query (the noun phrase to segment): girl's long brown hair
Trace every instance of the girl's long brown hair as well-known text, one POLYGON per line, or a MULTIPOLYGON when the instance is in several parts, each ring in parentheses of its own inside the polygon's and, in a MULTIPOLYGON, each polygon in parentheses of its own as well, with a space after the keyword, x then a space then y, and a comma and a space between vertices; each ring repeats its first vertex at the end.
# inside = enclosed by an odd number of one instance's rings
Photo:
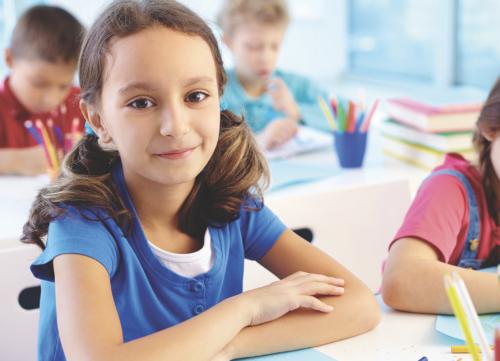
MULTIPOLYGON (((181 230, 200 240, 207 225, 223 224, 236 219, 245 200, 250 197, 262 201, 262 186, 267 185, 269 177, 267 166, 246 123, 229 111, 225 110, 220 113, 220 135, 215 151, 202 173, 197 176, 194 186, 178 213, 178 223, 181 230)), ((215 39, 210 29, 200 17, 184 6, 172 0, 120 0, 112 3, 99 17, 90 29, 84 42, 79 61, 79 75, 82 99, 89 105, 97 106, 101 95, 105 58, 111 39, 125 37, 154 26, 163 26, 173 30, 202 38, 210 47, 216 66, 219 94, 222 95, 226 79, 221 56, 215 39)), ((63 213, 66 205, 104 209, 125 231, 131 225, 131 214, 120 198, 110 173, 114 164, 119 161, 119 154, 114 151, 102 150, 95 135, 85 135, 64 160, 62 173, 55 183, 41 190, 34 201, 29 218, 23 229, 22 242, 38 244, 43 249, 49 223, 63 213)))
POLYGON ((498 78, 495 84, 490 92, 481 112, 477 122, 477 128, 473 138, 473 142, 479 156, 478 160, 481 177, 487 200, 489 212, 494 218, 497 225, 499 224, 498 211, 496 208, 496 202, 498 194, 496 194, 495 185, 499 181, 492 164, 491 155, 491 142, 483 135, 486 134, 494 135, 500 131, 500 78, 498 78))

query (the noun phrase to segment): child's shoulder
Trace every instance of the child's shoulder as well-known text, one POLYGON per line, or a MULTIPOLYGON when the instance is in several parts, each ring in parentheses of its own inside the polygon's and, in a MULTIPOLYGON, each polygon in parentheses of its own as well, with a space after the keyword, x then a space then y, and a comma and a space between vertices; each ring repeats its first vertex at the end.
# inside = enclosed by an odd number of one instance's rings
POLYGON ((5 78, 0 81, 0 103, 2 110, 6 107, 11 106, 12 100, 12 94, 8 88, 8 86, 7 82, 8 76, 5 77, 5 78))
POLYGON ((250 227, 258 227, 261 225, 274 223, 278 218, 271 209, 266 206, 263 199, 259 197, 255 196, 248 196, 243 202, 240 208, 240 212, 238 220, 243 228, 250 227))
POLYGON ((101 211, 87 207, 83 207, 66 205, 61 205, 62 212, 53 219, 50 223, 47 238, 46 248, 32 264, 31 269, 36 278, 52 281, 54 280, 54 272, 52 262, 55 257, 65 254, 77 254, 86 256, 95 260, 102 264, 111 276, 117 269, 119 251, 116 239, 110 230, 109 225, 105 224, 105 220, 101 211))
POLYGON ((447 182, 452 182, 460 184, 465 183, 461 180, 465 177, 468 182, 474 187, 482 188, 482 184, 480 172, 476 166, 459 154, 453 153, 446 154, 445 160, 442 165, 439 166, 434 169, 431 174, 431 178, 447 179, 447 182))
POLYGON ((109 233, 108 228, 112 226, 114 221, 112 219, 105 211, 95 207, 61 204, 59 212, 50 223, 49 229, 52 233, 63 234, 68 234, 85 236, 89 234, 95 233, 100 235, 109 233))
POLYGON ((459 197, 467 197, 467 191, 466 187, 469 183, 475 191, 480 192, 482 189, 481 177, 476 167, 460 155, 451 153, 447 155, 443 164, 435 169, 431 173, 422 184, 419 191, 419 195, 427 195, 434 198, 437 202, 446 202, 459 197))

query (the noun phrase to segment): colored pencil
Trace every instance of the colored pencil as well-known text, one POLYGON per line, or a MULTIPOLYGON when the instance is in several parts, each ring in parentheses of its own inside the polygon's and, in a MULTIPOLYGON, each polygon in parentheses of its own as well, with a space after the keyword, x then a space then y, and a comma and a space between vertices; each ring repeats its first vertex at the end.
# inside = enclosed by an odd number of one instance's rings
POLYGON ((331 100, 331 106, 333 113, 334 117, 337 117, 337 101, 336 97, 333 97, 331 100))
MULTIPOLYGON (((469 350, 467 346, 465 345, 452 345, 450 350, 452 354, 453 353, 457 354, 462 353, 469 353, 469 350)), ((476 344, 476 348, 480 346, 476 344)), ((493 346, 490 346, 491 349, 493 349, 493 346)), ((481 352, 480 349, 479 351, 481 352)))
POLYGON ((465 311, 469 321, 472 325, 474 331, 479 340, 479 345, 485 359, 489 361, 494 361, 490 350, 490 346, 488 342, 483 328, 480 322, 478 315, 471 298, 469 293, 461 277, 455 272, 453 272, 452 277, 455 284, 465 311))
POLYGON ((55 150, 53 145, 50 140, 50 138, 44 124, 39 120, 36 121, 36 126, 40 131, 42 138, 44 146, 47 149, 46 156, 48 153, 49 167, 55 170, 58 169, 59 165, 56 150, 55 150))
POLYGON ((320 107, 328 122, 333 130, 337 130, 337 126, 336 126, 334 118, 327 104, 323 98, 322 97, 318 97, 318 102, 320 107))
POLYGON ((352 133, 354 133, 356 128, 356 122, 355 124, 356 118, 355 114, 356 112, 356 107, 354 102, 350 100, 349 100, 348 104, 348 108, 347 119, 346 128, 347 132, 352 133))
POLYGON ((460 297, 452 279, 449 275, 445 275, 445 288, 451 305, 454 313, 459 322, 461 328, 464 335, 467 346, 471 354, 474 361, 480 361, 479 351, 473 340, 472 333, 467 320, 463 306, 460 301, 460 297))
POLYGON ((379 99, 376 99, 367 115, 366 115, 360 128, 360 131, 364 132, 368 131, 368 129, 369 127, 374 114, 379 104, 379 99))
POLYGON ((346 114, 344 110, 344 108, 341 101, 340 100, 337 104, 337 121, 339 125, 338 128, 339 128, 339 132, 343 132, 346 131, 346 114))
POLYGON ((32 137, 33 137, 37 144, 42 145, 42 140, 33 124, 34 123, 30 120, 26 120, 24 123, 25 128, 26 128, 32 137))
POLYGON ((55 135, 54 128, 53 120, 49 118, 46 123, 47 125, 48 134, 52 143, 57 150, 58 147, 58 143, 57 139, 55 135))

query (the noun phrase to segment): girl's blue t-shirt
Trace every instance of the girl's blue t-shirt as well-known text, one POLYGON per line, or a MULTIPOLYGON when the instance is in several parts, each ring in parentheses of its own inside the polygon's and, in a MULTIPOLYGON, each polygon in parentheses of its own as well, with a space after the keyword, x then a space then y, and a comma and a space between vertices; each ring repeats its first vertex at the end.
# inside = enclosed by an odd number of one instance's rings
POLYGON ((91 258, 102 264, 109 274, 114 302, 120 318, 125 343, 177 324, 198 314, 227 298, 242 292, 244 259, 258 260, 265 255, 284 231, 285 225, 263 204, 258 210, 248 209, 258 205, 248 200, 241 210, 239 218, 229 223, 215 227, 209 226, 215 260, 213 267, 207 273, 191 278, 178 275, 161 264, 149 247, 124 181, 121 165, 117 165, 113 171, 114 180, 127 207, 133 214, 132 229, 128 236, 113 220, 97 209, 80 209, 68 206, 65 213, 49 224, 47 247, 31 266, 32 273, 42 281, 41 289, 38 353, 38 360, 65 361, 57 327, 53 259, 60 254, 80 254, 91 258))

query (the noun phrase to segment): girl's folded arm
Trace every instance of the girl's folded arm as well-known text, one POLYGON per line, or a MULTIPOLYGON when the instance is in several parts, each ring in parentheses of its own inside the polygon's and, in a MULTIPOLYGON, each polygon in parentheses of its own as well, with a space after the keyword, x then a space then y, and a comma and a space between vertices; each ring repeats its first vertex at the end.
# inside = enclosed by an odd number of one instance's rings
POLYGON ((390 250, 389 256, 385 265, 382 288, 382 293, 385 303, 393 308, 405 311, 424 313, 453 314, 444 287, 444 275, 456 272, 463 278, 470 293, 478 313, 500 312, 500 286, 495 275, 459 267, 439 261, 437 250, 424 241, 414 238, 403 238, 394 243, 390 250))
POLYGON ((344 293, 340 296, 318 296, 320 300, 334 307, 333 311, 329 313, 321 313, 302 309, 291 312, 280 318, 264 324, 245 328, 226 347, 227 353, 233 357, 244 357, 315 346, 332 342, 354 336, 368 331, 375 327, 380 320, 380 309, 371 291, 354 275, 339 263, 323 252, 298 236, 292 230, 286 230, 267 254, 260 260, 261 264, 281 279, 295 272, 302 271, 310 273, 323 274, 344 280, 344 293))
POLYGON ((196 317, 166 329, 132 341, 124 343, 120 320, 114 302, 108 273, 102 265, 93 259, 79 255, 66 254, 54 258, 54 267, 56 287, 56 302, 59 334, 67 360, 95 361, 160 360, 209 360, 215 355, 245 326, 250 323, 250 314, 243 298, 239 297, 229 298, 196 317))

